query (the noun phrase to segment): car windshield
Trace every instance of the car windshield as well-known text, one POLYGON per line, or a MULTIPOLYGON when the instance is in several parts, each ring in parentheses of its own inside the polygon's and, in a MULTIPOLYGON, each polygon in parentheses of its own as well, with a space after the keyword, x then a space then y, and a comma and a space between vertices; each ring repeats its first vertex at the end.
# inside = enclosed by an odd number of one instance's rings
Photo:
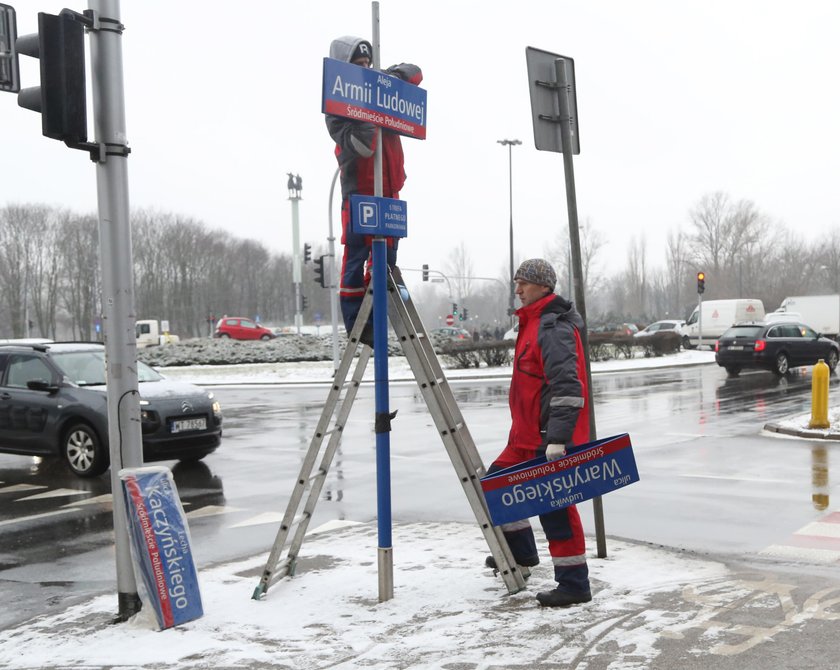
MULTIPOLYGON (((50 356, 68 379, 79 386, 105 385, 105 375, 105 358, 104 351, 98 350, 54 352, 50 356)), ((157 381, 163 378, 156 371, 149 366, 137 361, 138 382, 157 381)))
POLYGON ((721 339, 756 339, 762 332, 764 327, 760 325, 754 326, 738 326, 728 329, 723 335, 721 339))

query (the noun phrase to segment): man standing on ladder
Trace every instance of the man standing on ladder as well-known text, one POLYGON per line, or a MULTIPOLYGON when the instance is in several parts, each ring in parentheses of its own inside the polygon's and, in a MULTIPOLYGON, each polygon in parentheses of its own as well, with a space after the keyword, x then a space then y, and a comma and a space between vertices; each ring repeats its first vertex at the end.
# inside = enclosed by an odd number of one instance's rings
MULTIPOLYGON (((509 399, 512 421, 507 446, 488 470, 487 474, 545 455, 550 461, 565 456, 566 448, 588 442, 590 438, 586 367, 581 336, 583 321, 571 302, 554 293, 556 274, 550 264, 540 258, 523 261, 514 276, 516 292, 523 306, 516 312, 519 322, 509 399)), ((537 593, 537 601, 545 607, 565 607, 590 601, 591 595, 582 524, 575 505, 539 516, 547 539, 558 585, 554 590, 537 593)), ((534 567, 539 562, 535 538, 529 519, 504 524, 502 528, 517 564, 534 567)), ((493 569, 497 568, 494 556, 488 556, 485 564, 493 569)))
MULTIPOLYGON (((336 143, 335 153, 341 173, 342 205, 342 233, 341 242, 345 245, 341 271, 339 298, 346 331, 350 334, 366 291, 369 275, 364 269, 370 255, 371 238, 351 231, 349 197, 353 194, 372 195, 374 191, 374 161, 376 128, 374 124, 327 114, 326 122, 329 133, 336 143)), ((397 199, 406 179, 401 141, 398 133, 382 130, 382 197, 397 199)), ((333 40, 330 46, 330 57, 364 67, 372 67, 373 53, 370 42, 356 37, 346 36, 333 40)), ((415 85, 422 83, 422 73, 419 66, 403 63, 389 68, 384 72, 415 85)), ((394 280, 401 282, 396 267, 397 237, 388 237, 387 261, 394 271, 394 280)), ((373 347, 373 328, 369 321, 359 339, 363 343, 373 347)))

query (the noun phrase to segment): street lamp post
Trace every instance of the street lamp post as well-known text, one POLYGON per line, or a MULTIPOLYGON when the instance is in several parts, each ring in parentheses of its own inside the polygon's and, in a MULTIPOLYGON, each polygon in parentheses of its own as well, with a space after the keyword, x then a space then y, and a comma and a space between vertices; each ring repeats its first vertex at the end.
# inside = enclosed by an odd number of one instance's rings
POLYGON ((510 216, 509 239, 510 258, 509 259, 509 314, 512 324, 514 309, 514 258, 513 235, 513 218, 512 195, 512 146, 522 144, 521 140, 515 139, 511 140, 503 139, 496 142, 509 148, 509 204, 510 216))

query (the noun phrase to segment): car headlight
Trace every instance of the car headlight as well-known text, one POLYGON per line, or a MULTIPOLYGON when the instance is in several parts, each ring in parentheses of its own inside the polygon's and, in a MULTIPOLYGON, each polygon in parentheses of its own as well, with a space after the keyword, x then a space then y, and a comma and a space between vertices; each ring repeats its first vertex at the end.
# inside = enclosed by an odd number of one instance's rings
POLYGON ((212 404, 212 410, 215 416, 221 416, 221 407, 219 402, 215 400, 212 404))

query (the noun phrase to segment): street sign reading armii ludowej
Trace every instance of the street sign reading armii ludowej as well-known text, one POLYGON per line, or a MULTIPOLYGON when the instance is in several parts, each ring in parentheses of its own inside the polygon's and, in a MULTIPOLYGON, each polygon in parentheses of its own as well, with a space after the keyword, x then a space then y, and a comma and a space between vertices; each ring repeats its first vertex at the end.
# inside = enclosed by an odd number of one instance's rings
POLYGON ((610 492, 640 480, 628 434, 622 434, 582 445, 561 459, 548 461, 543 456, 500 471, 480 479, 493 523, 499 525, 561 509, 610 492))
POLYGON ((368 122, 409 137, 425 140, 427 119, 427 94, 424 89, 382 72, 330 58, 324 58, 322 108, 322 113, 368 122))
POLYGON ((352 231, 358 234, 391 237, 407 237, 407 202, 402 200, 368 195, 350 195, 350 207, 352 231))

